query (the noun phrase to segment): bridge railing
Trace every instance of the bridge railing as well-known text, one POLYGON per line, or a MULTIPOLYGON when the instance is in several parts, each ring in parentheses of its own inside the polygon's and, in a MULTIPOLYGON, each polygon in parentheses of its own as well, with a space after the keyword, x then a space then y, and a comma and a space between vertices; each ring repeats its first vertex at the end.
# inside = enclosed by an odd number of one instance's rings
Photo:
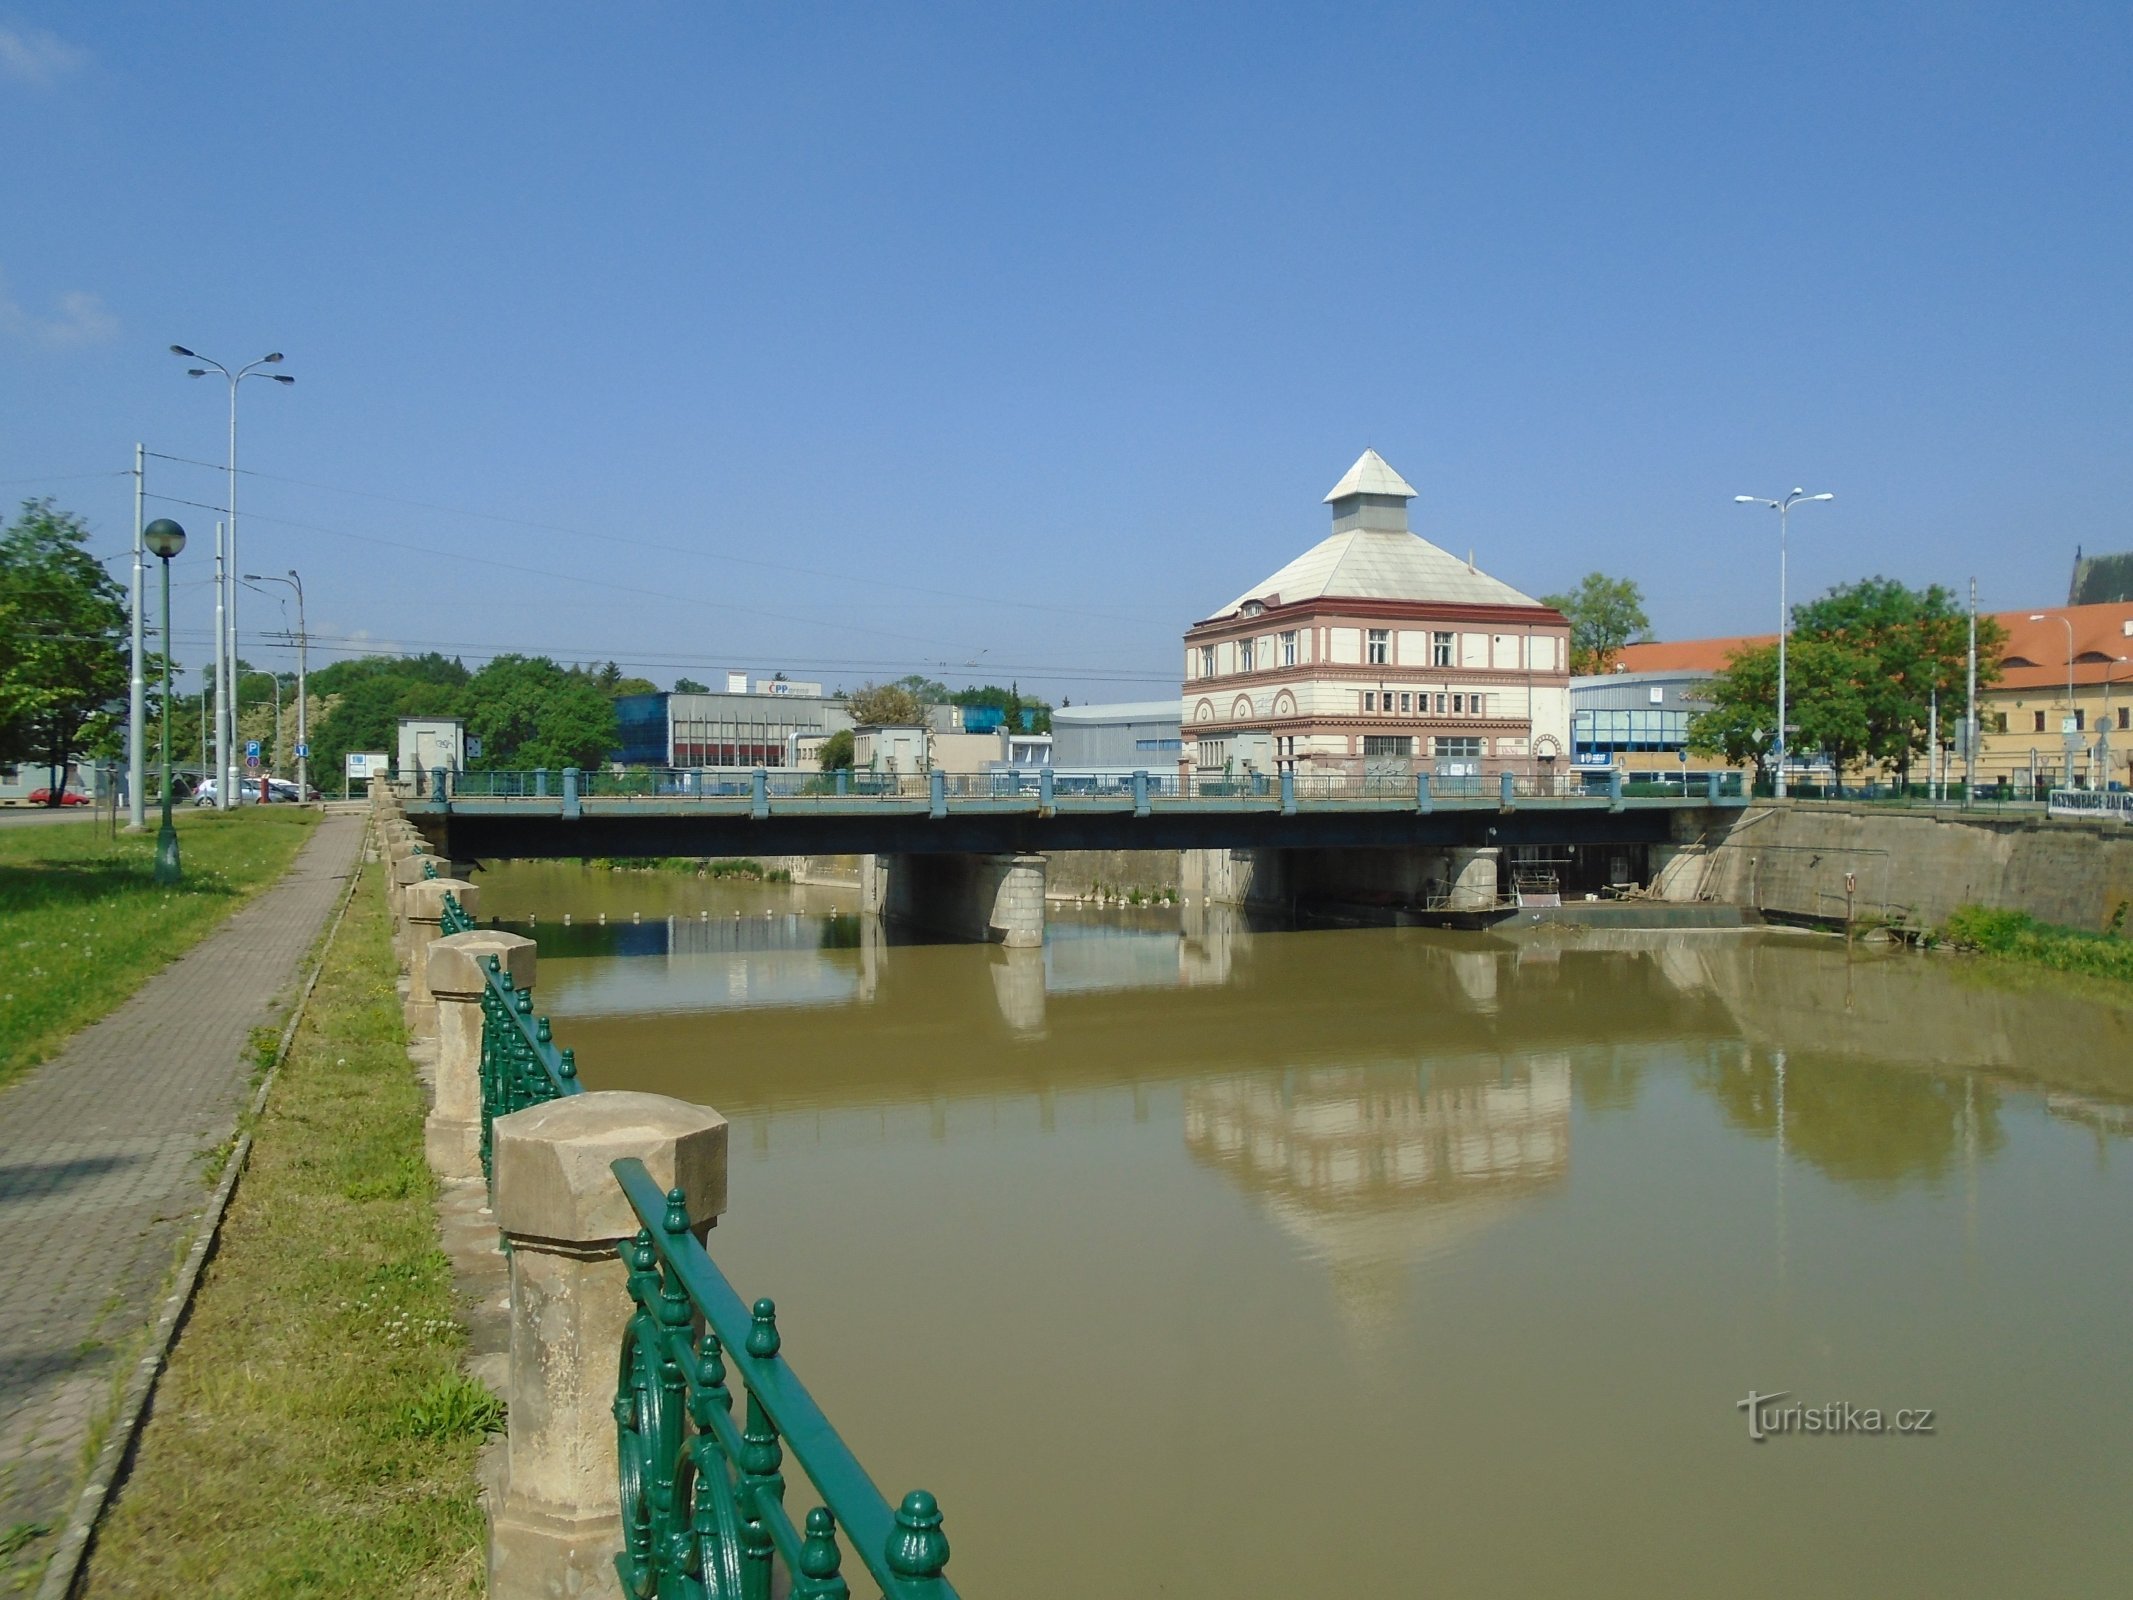
POLYGON ((689 769, 653 768, 442 773, 444 794, 451 800, 542 800, 561 803, 567 816, 574 806, 620 800, 701 803, 729 810, 744 806, 763 816, 772 810, 876 802, 908 808, 978 802, 1038 808, 1215 801, 1226 806, 1402 802, 1421 796, 1446 803, 1597 799, 1741 799, 1742 773, 1722 772, 1614 784, 1613 775, 1538 764, 1497 763, 1437 770, 1405 760, 1276 772, 1179 772, 1174 768, 1136 771, 1003 768, 979 773, 689 769))

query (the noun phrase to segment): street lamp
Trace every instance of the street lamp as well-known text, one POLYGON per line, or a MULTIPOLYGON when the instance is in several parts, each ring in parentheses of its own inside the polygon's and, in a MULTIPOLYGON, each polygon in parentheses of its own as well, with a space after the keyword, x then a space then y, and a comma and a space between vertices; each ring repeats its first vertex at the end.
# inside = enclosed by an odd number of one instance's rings
POLYGON ((1779 667, 1778 671, 1774 793, 1778 799, 1786 796, 1785 770, 1788 730, 1786 721, 1787 681, 1787 642, 1789 637, 1790 619, 1787 594, 1787 520, 1790 510, 1796 503, 1834 500, 1832 493, 1809 495, 1802 488, 1796 487, 1787 496, 1777 500, 1748 495, 1734 496, 1736 503, 1768 506, 1778 513, 1780 521, 1780 602, 1779 667))
POLYGON ((162 700, 160 720, 161 814, 152 881, 165 886, 177 884, 181 877, 180 851, 173 821, 169 749, 171 629, 170 614, 170 560, 182 551, 187 538, 182 526, 168 519, 157 519, 143 530, 143 543, 160 561, 163 627, 162 640, 162 700))
POLYGON ((290 569, 286 578, 269 575, 245 574, 245 581, 253 583, 272 582, 286 584, 294 589, 298 607, 299 692, 297 749, 299 800, 308 800, 307 660, 307 632, 304 609, 304 593, 300 577, 295 569, 290 569))
POLYGON ((2110 658, 2104 669, 2102 710, 2099 719, 2098 738, 2096 746, 2097 762, 2101 777, 2099 788, 2106 793, 2110 790, 2111 754, 2109 736, 2110 730, 2110 689, 2117 676, 2111 669, 2112 665, 2128 664, 2130 658, 2122 655, 2110 658))
MULTIPOLYGON (((237 393, 239 384, 248 377, 263 377, 285 386, 295 384, 295 377, 261 370, 285 359, 277 350, 235 371, 180 344, 168 347, 174 355, 203 364, 188 370, 188 377, 204 377, 212 370, 226 377, 229 395, 228 450, 228 573, 236 572, 237 490, 237 393)), ((221 771, 217 793, 218 805, 225 809, 235 803, 234 702, 218 691, 218 701, 223 702, 217 713, 218 761, 221 771)), ((217 637, 217 687, 234 680, 237 652, 233 581, 227 585, 226 642, 217 637)))
POLYGON ((2036 613, 2028 616, 2029 621, 2060 620, 2067 633, 2067 711, 2062 730, 2065 747, 2065 786, 2072 789, 2074 781, 2075 716, 2074 681, 2075 643, 2070 619, 2061 613, 2054 618, 2050 614, 2036 613))

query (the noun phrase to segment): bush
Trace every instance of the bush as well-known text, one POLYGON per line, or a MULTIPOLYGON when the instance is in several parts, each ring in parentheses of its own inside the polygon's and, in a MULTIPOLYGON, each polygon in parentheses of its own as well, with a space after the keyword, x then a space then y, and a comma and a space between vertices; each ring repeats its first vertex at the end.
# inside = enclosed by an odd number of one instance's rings
POLYGON ((2111 933, 2092 934, 2042 923, 2020 911, 1965 905, 1954 910, 1938 933, 1941 939, 1958 947, 2062 971, 2118 979, 2133 979, 2133 944, 2111 933))

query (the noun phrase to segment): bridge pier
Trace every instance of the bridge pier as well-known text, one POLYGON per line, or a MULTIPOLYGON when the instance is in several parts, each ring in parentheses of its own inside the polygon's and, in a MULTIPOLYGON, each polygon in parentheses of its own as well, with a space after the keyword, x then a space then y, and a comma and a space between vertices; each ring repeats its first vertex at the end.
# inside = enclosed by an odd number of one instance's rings
POLYGON ((1039 948, 1044 938, 1045 856, 1032 854, 996 853, 979 855, 949 854, 865 855, 859 858, 862 912, 953 938, 1001 944, 1010 949, 1039 948))
POLYGON ((1454 910, 1488 909, 1496 904, 1500 891, 1499 865, 1502 851, 1496 847, 1454 849, 1448 853, 1447 870, 1448 893, 1447 907, 1454 910))

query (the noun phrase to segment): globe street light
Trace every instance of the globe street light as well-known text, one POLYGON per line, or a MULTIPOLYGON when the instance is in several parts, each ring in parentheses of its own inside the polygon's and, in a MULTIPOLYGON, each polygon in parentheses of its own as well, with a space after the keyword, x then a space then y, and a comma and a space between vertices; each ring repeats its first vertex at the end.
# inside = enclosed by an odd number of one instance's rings
MULTIPOLYGON (((217 371, 227 379, 229 395, 228 454, 228 575, 236 573, 237 489, 237 393, 240 382, 249 377, 263 377, 285 386, 295 383, 295 377, 261 370, 285 359, 277 350, 235 371, 182 345, 170 345, 171 354, 204 364, 188 370, 188 376, 198 378, 217 371)), ((234 679, 237 658, 234 582, 226 578, 226 642, 218 637, 216 654, 218 701, 223 703, 217 713, 219 778, 217 804, 224 809, 235 803, 234 704, 222 692, 222 686, 234 679)))
POLYGON ((1792 505, 1805 501, 1829 501, 1835 498, 1831 493, 1809 494, 1797 487, 1780 500, 1746 495, 1735 495, 1735 503, 1763 505, 1777 511, 1780 521, 1780 621, 1774 787, 1775 798, 1784 798, 1786 794, 1785 768, 1787 753, 1787 642, 1789 637, 1790 619, 1787 594, 1787 518, 1792 505))
POLYGON ((173 822, 169 748, 171 632, 170 591, 170 560, 182 551, 187 539, 182 526, 168 519, 158 519, 143 529, 143 544, 160 560, 162 604, 162 700, 160 721, 161 815, 152 880, 159 885, 175 885, 181 878, 180 850, 173 822))
POLYGON ((2047 613, 2029 614, 2029 621, 2059 620, 2067 632, 2067 712, 2062 729, 2065 745, 2065 786, 2072 789, 2074 782, 2075 716, 2074 681, 2075 643, 2070 619, 2062 614, 2053 617, 2047 613))
POLYGON ((304 613, 304 593, 300 577, 295 569, 290 569, 286 578, 270 575, 244 574, 245 581, 252 583, 272 582, 286 584, 294 589, 298 607, 298 640, 299 662, 297 754, 299 797, 300 802, 308 799, 307 661, 307 632, 304 613))

